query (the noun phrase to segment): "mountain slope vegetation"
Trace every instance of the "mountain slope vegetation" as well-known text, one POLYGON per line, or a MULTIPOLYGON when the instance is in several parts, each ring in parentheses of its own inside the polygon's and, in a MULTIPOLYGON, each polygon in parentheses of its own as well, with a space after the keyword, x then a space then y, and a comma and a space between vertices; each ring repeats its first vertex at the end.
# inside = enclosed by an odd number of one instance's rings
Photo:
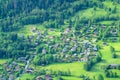
POLYGON ((120 78, 120 47, 119 49, 120 43, 120 0, 0 0, 0 80, 72 80, 119 80, 120 78))
POLYGON ((1 30, 5 32, 8 31, 12 31, 18 29, 23 25, 30 24, 43 23, 46 21, 50 22, 50 25, 48 26, 52 25, 52 27, 57 27, 64 24, 64 20, 66 20, 71 21, 71 17, 74 16, 76 16, 77 13, 80 14, 81 18, 79 18, 82 23, 88 23, 89 21, 94 22, 104 21, 108 20, 112 20, 114 21, 119 20, 119 0, 110 1, 106 0, 46 0, 48 1, 40 0, 35 0, 37 1, 31 0, 22 0, 24 1, 18 0, 6 0, 2 1, 2 0, 0 2, 0 14, 1 30), (99 13, 100 15, 99 17, 99 13), (92 16, 92 20, 91 18, 92 16), (8 26, 9 24, 9 28, 8 26), (6 29, 7 27, 7 31, 6 29), (90 8, 92 9, 89 9, 90 8), (97 16, 94 16, 95 15, 97 16))

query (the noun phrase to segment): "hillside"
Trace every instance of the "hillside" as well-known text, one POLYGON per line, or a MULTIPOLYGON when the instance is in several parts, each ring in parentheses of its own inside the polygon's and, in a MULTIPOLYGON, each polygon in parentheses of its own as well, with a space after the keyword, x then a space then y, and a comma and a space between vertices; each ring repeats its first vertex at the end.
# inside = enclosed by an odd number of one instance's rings
POLYGON ((120 34, 120 0, 45 0, 0 0, 0 80, 120 80, 120 34))
POLYGON ((100 0, 85 0, 87 1, 81 0, 62 0, 64 1, 56 0, 48 0, 45 2, 42 0, 35 0, 37 1, 31 0, 25 0, 23 1, 19 0, 13 1, 15 0, 6 0, 2 1, 2 0, 0 2, 0 8, 1 12, 0 14, 1 30, 5 32, 7 31, 11 31, 16 30, 20 28, 24 25, 31 24, 37 24, 37 23, 41 24, 45 22, 46 21, 50 23, 45 26, 47 27, 51 27, 55 28, 56 27, 60 27, 60 25, 64 25, 66 20, 68 21, 66 22, 70 22, 71 20, 73 23, 76 18, 76 17, 80 15, 79 21, 82 23, 88 23, 89 21, 92 23, 100 22, 105 23, 110 21, 114 22, 115 21, 119 21, 119 12, 120 8, 119 3, 118 1, 114 1, 100 0), (9 24, 9 28, 8 26, 9 24))

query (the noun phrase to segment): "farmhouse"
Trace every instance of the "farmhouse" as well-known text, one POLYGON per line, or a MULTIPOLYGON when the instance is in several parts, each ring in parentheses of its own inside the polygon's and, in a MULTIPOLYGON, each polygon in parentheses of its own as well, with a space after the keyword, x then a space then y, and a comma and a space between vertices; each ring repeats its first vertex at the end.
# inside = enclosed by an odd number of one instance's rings
POLYGON ((107 69, 115 69, 119 66, 116 64, 112 64, 108 65, 107 69))
POLYGON ((45 75, 45 80, 53 80, 51 75, 45 75))
POLYGON ((39 77, 36 77, 36 80, 44 80, 41 76, 37 76, 39 77))

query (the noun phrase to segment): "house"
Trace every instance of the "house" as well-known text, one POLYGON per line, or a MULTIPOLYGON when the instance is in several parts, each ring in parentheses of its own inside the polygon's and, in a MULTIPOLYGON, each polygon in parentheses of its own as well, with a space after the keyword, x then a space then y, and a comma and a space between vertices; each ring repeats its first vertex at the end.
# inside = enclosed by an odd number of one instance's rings
POLYGON ((32 73, 34 71, 29 69, 28 69, 27 68, 26 73, 32 73))
POLYGON ((37 29, 35 26, 32 30, 33 34, 34 33, 38 30, 37 29))
POLYGON ((73 46, 75 47, 72 47, 71 51, 73 51, 73 52, 77 50, 77 47, 73 46))
POLYGON ((42 36, 41 32, 38 32, 37 38, 35 39, 40 39, 42 36))
POLYGON ((53 80, 51 75, 47 75, 49 74, 45 75, 45 80, 53 80))
POLYGON ((50 28, 50 31, 54 31, 54 28, 50 28))
POLYGON ((42 51, 42 54, 46 54, 46 50, 44 48, 42 51))
POLYGON ((109 45, 105 42, 103 42, 104 47, 105 46, 107 46, 109 45))
POLYGON ((116 64, 111 64, 107 66, 107 69, 115 69, 119 66, 116 64))
POLYGON ((80 60, 81 62, 85 62, 88 61, 88 58, 81 58, 80 60))
POLYGON ((7 63, 3 63, 2 65, 3 67, 7 67, 8 64, 7 63))
POLYGON ((115 38, 112 38, 112 42, 117 42, 117 37, 113 37, 115 38))
POLYGON ((18 36, 24 39, 25 35, 24 37, 24 34, 21 34, 18 36))
POLYGON ((70 28, 68 28, 62 33, 64 34, 68 34, 70 32, 70 28))
POLYGON ((58 48, 59 44, 60 43, 58 43, 54 45, 54 48, 58 48))
POLYGON ((18 61, 24 62, 28 61, 26 59, 26 57, 21 57, 17 59, 19 60, 18 61))
POLYGON ((69 42, 70 40, 70 38, 68 38, 67 37, 66 42, 69 42))
POLYGON ((40 39, 41 37, 41 35, 38 35, 36 39, 40 39))
POLYGON ((15 80, 14 77, 15 76, 11 74, 11 76, 10 74, 8 80, 15 80))
POLYGON ((20 70, 20 66, 18 64, 16 67, 15 65, 15 70, 13 71, 19 71, 20 70))
POLYGON ((15 66, 18 64, 14 61, 13 60, 12 65, 16 65, 15 66))
POLYGON ((44 80, 41 76, 37 76, 39 77, 36 77, 36 80, 44 80))
POLYGON ((46 30, 44 33, 44 36, 47 36, 48 34, 48 32, 46 30))
POLYGON ((98 51, 97 47, 95 47, 94 46, 93 51, 98 51))

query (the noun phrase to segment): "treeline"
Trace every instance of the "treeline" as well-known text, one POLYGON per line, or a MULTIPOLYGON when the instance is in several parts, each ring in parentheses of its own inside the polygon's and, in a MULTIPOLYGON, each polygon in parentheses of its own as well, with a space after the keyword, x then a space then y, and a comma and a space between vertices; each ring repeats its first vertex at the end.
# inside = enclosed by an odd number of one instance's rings
POLYGON ((20 37, 15 33, 11 33, 7 34, 1 33, 0 38, 0 45, 1 43, 0 48, 0 56, 1 54, 0 58, 9 58, 16 59, 20 57, 26 56, 28 51, 30 50, 30 48, 34 47, 34 44, 31 43, 31 44, 27 41, 25 40, 28 40, 20 37))
POLYGON ((75 57, 71 56, 67 57, 65 57, 65 55, 60 54, 54 55, 56 54, 52 55, 54 54, 39 54, 34 58, 33 63, 35 65, 39 65, 43 66, 48 65, 54 63, 60 63, 65 62, 66 63, 70 62, 75 61, 75 57), (71 59, 71 57, 72 57, 72 58, 71 59))
MULTIPOLYGON (((23 25, 30 24, 42 23, 46 21, 50 22, 51 21, 57 23, 57 25, 53 23, 54 27, 58 27, 58 25, 60 25, 64 24, 64 20, 69 18, 75 14, 77 12, 83 9, 86 9, 92 7, 97 7, 102 8, 104 7, 102 1, 105 1, 103 0, 72 0, 45 0, 47 1, 41 0, 21 0, 1 0, 0 3, 0 23, 1 31, 6 32, 16 30, 23 26, 23 25)), ((89 20, 83 19, 82 18, 82 22, 85 22, 89 20)), ((102 20, 101 18, 98 18, 97 21, 102 20)))
POLYGON ((94 59, 90 59, 92 60, 88 61, 84 64, 84 68, 86 71, 90 71, 91 69, 94 65, 102 60, 102 57, 100 55, 96 55, 98 56, 94 59))
POLYGON ((7 32, 10 31, 18 29, 22 25, 29 24, 42 23, 45 21, 49 21, 49 19, 52 19, 53 20, 57 18, 58 19, 63 19, 61 18, 65 17, 66 13, 68 14, 70 12, 66 10, 65 9, 68 9, 69 8, 71 3, 75 1, 76 0, 46 0, 48 1, 40 0, 35 0, 37 1, 31 0, 22 0, 24 1, 18 0, 5 0, 3 1, 4 0, 0 1, 0 15, 1 31, 7 32), (66 11, 62 11, 64 10, 65 10, 66 11), (21 25, 19 25, 20 23, 21 25))

